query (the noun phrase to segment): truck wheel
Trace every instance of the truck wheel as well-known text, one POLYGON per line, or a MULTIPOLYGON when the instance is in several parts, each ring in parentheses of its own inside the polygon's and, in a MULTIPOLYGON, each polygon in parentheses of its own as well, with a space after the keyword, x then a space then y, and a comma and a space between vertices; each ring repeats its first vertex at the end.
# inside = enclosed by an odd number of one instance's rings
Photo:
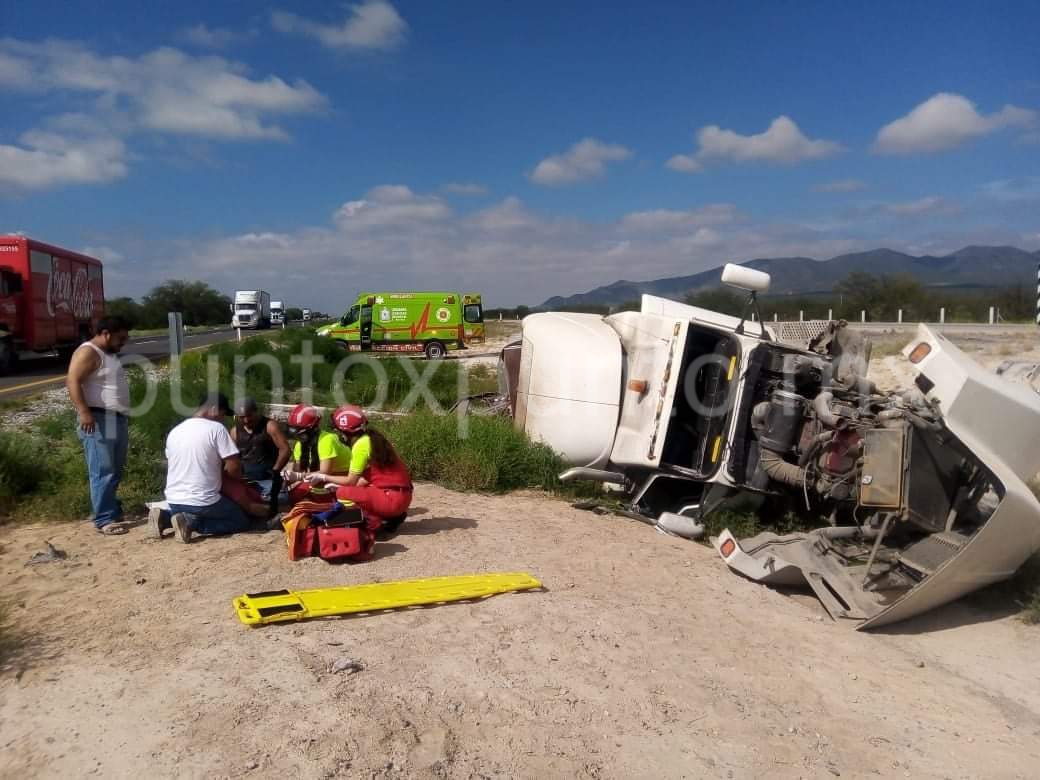
POLYGON ((7 375, 11 373, 17 364, 17 353, 10 339, 4 339, 0 341, 0 375, 7 375))
POLYGON ((445 358, 446 353, 446 349, 443 343, 436 341, 429 341, 425 347, 425 354, 427 359, 433 360, 445 358))

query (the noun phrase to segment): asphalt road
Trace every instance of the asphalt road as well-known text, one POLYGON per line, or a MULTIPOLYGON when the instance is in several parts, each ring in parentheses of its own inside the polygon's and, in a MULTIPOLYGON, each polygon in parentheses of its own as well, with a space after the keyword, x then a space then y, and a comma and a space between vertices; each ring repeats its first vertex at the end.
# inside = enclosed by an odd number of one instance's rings
MULTIPOLYGON (((59 386, 64 380, 66 372, 66 364, 57 357, 22 361, 12 375, 0 377, 0 400, 15 399, 50 389, 59 386)), ((130 340, 121 353, 125 355, 139 355, 153 360, 157 358, 166 357, 169 353, 167 336, 151 336, 144 338, 130 340)), ((185 350, 196 349, 237 338, 236 331, 229 329, 221 329, 187 336, 184 340, 185 350)))

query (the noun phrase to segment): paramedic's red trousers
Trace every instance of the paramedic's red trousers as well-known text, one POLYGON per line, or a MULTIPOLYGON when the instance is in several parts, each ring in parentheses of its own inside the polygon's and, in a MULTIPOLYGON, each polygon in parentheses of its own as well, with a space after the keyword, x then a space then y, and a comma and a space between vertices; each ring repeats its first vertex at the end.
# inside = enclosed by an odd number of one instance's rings
POLYGON ((369 485, 365 486, 345 486, 338 488, 336 495, 339 500, 349 500, 360 506, 366 516, 369 530, 377 531, 385 520, 405 514, 410 505, 412 498, 412 489, 384 488, 369 485))

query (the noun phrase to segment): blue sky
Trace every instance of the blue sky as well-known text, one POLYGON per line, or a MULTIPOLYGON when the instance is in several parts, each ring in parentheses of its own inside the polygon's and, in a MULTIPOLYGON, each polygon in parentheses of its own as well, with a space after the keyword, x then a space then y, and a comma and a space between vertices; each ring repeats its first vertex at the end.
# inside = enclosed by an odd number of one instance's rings
POLYGON ((485 292, 490 306, 529 303, 615 281, 691 273, 734 260, 794 254, 823 258, 876 245, 936 255, 974 242, 1040 248, 1040 8, 1036 3, 511 3, 362 0, 354 3, 281 3, 73 4, 48 1, 0 5, 0 92, 6 109, 0 122, 0 228, 98 254, 106 260, 108 293, 138 295, 165 278, 203 278, 224 291, 259 285, 291 303, 340 311, 360 288, 456 287, 485 292))

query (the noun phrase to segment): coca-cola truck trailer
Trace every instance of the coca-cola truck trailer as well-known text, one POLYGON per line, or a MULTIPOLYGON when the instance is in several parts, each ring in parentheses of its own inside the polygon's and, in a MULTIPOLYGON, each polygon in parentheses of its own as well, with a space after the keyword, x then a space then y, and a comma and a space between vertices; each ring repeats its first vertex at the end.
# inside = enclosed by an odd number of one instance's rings
POLYGON ((104 296, 102 263, 97 259, 18 235, 0 235, 0 373, 9 372, 20 356, 52 352, 67 353, 92 335, 96 323, 104 315, 104 296))

